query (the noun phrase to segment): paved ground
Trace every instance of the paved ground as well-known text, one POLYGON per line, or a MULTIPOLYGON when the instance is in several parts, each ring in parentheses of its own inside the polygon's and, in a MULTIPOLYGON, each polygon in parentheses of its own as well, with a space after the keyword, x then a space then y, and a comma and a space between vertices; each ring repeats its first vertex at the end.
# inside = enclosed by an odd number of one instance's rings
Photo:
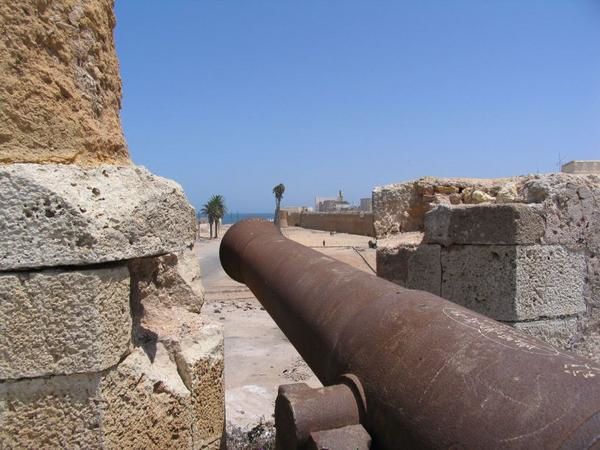
MULTIPOLYGON (((218 257, 219 239, 209 240, 201 236, 196 245, 203 274, 203 282, 206 292, 206 298, 202 313, 223 322, 225 329, 225 361, 226 417, 228 429, 237 428, 249 430, 261 421, 271 422, 278 385, 302 381, 315 387, 321 384, 249 290, 243 285, 229 278, 222 269, 218 257)), ((375 268, 375 251, 368 248, 368 237, 344 234, 334 234, 298 228, 286 228, 283 232, 287 237, 368 272, 373 272, 375 268), (327 247, 322 246, 324 239, 327 247)))

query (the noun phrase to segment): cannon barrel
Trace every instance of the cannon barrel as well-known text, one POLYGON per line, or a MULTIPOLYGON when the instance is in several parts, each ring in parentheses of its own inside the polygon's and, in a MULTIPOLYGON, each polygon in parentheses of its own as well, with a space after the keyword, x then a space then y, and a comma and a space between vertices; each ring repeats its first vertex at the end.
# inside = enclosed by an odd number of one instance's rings
POLYGON ((407 289, 354 268, 284 237, 273 224, 258 219, 236 223, 226 233, 220 247, 221 263, 229 276, 248 286, 324 385, 329 386, 344 380, 352 380, 361 412, 361 423, 371 436, 374 449, 419 448, 487 449, 492 448, 594 448, 600 444, 600 368, 590 360, 562 351, 507 326, 429 293, 407 289))

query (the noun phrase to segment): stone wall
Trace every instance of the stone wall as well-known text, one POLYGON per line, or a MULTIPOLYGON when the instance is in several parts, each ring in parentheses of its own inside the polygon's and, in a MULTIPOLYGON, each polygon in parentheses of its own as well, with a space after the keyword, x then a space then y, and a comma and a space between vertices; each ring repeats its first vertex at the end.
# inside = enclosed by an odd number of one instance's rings
POLYGON ((518 178, 506 179, 481 179, 424 177, 415 181, 387 185, 373 188, 372 197, 375 234, 377 238, 382 238, 402 232, 424 231, 424 216, 434 206, 440 204, 450 205, 467 204, 477 204, 490 201, 501 203, 509 203, 515 200, 518 178))
POLYGON ((515 203, 496 203, 491 201, 477 205, 438 205, 424 215, 424 233, 401 233, 380 241, 377 256, 378 275, 407 287, 431 292, 539 337, 558 347, 574 351, 600 361, 600 266, 597 261, 600 248, 600 176, 555 175, 524 177, 515 181, 515 203))
POLYGON ((98 164, 129 164, 129 159, 119 117, 121 102, 121 82, 112 31, 115 25, 112 0, 13 0, 0 2, 0 163, 16 162, 98 164))
POLYGON ((178 185, 135 167, 103 166, 89 169, 67 165, 12 164, 0 166, 0 346, 0 448, 206 448, 219 448, 224 418, 223 395, 223 341, 221 325, 206 322, 200 315, 203 299, 198 260, 192 249, 196 233, 195 213, 178 185))
POLYGON ((156 176, 130 163, 119 122, 121 88, 112 34, 114 20, 112 0, 17 0, 0 4, 0 284, 0 448, 218 449, 224 424, 223 364, 223 334, 221 325, 208 322, 200 314, 203 298, 198 259, 193 249, 197 226, 195 212, 177 183, 156 176))
POLYGON ((282 211, 281 218, 281 225, 295 226, 312 229, 370 236, 374 236, 373 221, 373 214, 361 212, 329 213, 305 212, 294 212, 282 211))

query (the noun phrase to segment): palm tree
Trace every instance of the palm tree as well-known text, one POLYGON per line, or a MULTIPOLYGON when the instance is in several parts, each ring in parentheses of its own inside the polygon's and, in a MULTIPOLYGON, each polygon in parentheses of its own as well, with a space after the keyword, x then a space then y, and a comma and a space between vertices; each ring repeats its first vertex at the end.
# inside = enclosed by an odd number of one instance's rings
POLYGON ((285 188, 284 184, 280 183, 273 188, 273 194, 275 195, 276 205, 274 221, 276 225, 279 225, 279 216, 281 200, 282 200, 284 192, 285 192, 285 188))
POLYGON ((226 214, 227 210, 223 196, 219 195, 213 195, 210 202, 213 206, 214 211, 215 227, 215 238, 218 238, 218 227, 221 220, 224 216, 226 214))
POLYGON ((227 212, 225 204, 224 199, 221 195, 213 195, 206 204, 202 206, 201 212, 207 216, 209 222, 210 230, 210 238, 214 237, 213 236, 213 225, 214 223, 215 237, 216 239, 218 236, 218 226, 219 222, 227 212))
POLYGON ((208 202, 203 205, 201 212, 202 214, 206 215, 209 223, 210 231, 209 239, 212 238, 213 232, 213 228, 214 218, 213 211, 211 207, 210 202, 208 202))

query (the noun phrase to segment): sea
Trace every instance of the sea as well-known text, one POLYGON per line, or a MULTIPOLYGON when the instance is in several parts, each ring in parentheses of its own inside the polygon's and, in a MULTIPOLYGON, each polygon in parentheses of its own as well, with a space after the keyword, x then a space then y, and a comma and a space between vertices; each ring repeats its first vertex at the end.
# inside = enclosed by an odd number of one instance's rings
POLYGON ((234 212, 226 214, 223 218, 223 224, 232 224, 245 219, 252 218, 261 218, 267 220, 272 221, 274 216, 273 212, 267 213, 236 213, 234 212))

